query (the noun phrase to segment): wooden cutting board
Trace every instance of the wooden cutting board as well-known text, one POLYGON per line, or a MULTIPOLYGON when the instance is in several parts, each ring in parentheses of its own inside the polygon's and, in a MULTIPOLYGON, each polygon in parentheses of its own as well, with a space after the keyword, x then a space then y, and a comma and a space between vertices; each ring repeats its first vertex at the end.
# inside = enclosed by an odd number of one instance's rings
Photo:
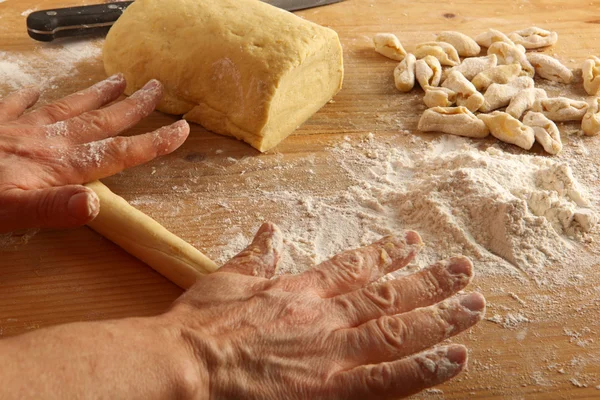
MULTIPOLYGON (((262 155, 236 140, 214 135, 195 125, 186 144, 174 154, 104 180, 108 186, 179 235, 215 258, 222 243, 223 229, 235 227, 247 236, 279 206, 275 204, 257 204, 235 193, 241 186, 260 182, 268 187, 292 182, 316 193, 344 192, 347 183, 342 171, 329 168, 325 147, 345 140, 358 141, 370 133, 382 138, 415 132, 421 93, 403 95, 394 90, 392 72, 396 63, 373 52, 370 38, 377 32, 395 32, 408 47, 433 38, 432 32, 454 29, 473 36, 491 27, 507 32, 534 25, 559 32, 559 42, 551 52, 575 69, 588 54, 600 55, 600 1, 516 1, 436 1, 348 0, 343 3, 300 12, 303 17, 338 30, 344 47, 346 71, 345 87, 335 99, 271 153, 262 155), (222 209, 200 215, 196 212, 203 199, 220 195, 236 204, 235 212, 222 209), (319 183, 291 170, 274 180, 274 172, 310 158, 319 183), (234 161, 260 156, 267 166, 253 171, 250 182, 234 161)), ((489 302, 489 313, 505 316, 518 309, 530 320, 510 328, 486 320, 455 340, 471 347, 469 371, 447 385, 419 397, 456 399, 471 398, 600 398, 600 356, 598 296, 595 291, 600 279, 593 269, 584 269, 578 283, 561 289, 549 289, 525 279, 479 276, 469 289, 484 292, 489 302), (548 299, 541 305, 536 301, 541 295, 548 299)), ((60 323, 157 314, 163 312, 182 291, 90 229, 40 232, 18 244, 0 249, 0 338, 60 323)), ((0 57, 24 57, 35 66, 35 56, 44 52, 45 45, 30 40, 24 31, 26 10, 85 4, 89 1, 58 1, 6 0, 0 4, 0 57)), ((78 61, 70 75, 50 70, 45 73, 57 75, 41 100, 46 103, 104 78, 100 56, 95 56, 78 61)), ((156 113, 131 130, 132 134, 146 132, 173 121, 172 117, 156 113)), ((5 95, 12 86, 0 81, 0 95, 5 95)), ((600 137, 591 146, 600 147, 600 137)))

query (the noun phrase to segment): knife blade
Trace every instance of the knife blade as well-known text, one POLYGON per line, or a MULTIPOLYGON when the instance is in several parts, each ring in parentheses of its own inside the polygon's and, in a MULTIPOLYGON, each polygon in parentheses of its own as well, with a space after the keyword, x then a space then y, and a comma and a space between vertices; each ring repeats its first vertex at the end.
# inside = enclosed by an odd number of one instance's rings
POLYGON ((337 3, 344 0, 261 0, 276 7, 284 9, 288 11, 296 11, 311 8, 332 4, 337 3))
MULTIPOLYGON (((59 38, 100 35, 105 35, 111 27, 133 1, 121 1, 112 3, 43 10, 33 12, 27 16, 27 30, 30 37, 39 41, 49 42, 59 38)), ((295 11, 340 2, 344 0, 262 0, 272 5, 290 11, 295 11)))

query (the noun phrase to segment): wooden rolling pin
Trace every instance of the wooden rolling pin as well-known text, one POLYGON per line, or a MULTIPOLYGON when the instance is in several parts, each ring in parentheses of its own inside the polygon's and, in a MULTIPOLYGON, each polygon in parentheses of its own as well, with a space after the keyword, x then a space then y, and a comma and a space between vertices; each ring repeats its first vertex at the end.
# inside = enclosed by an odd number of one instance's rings
POLYGON ((100 200, 100 210, 99 215, 87 225, 148 265, 168 279, 182 288, 186 289, 193 285, 200 276, 213 272, 219 268, 215 263, 194 247, 169 231, 153 219, 135 208, 100 182, 96 181, 87 184, 98 196, 100 200))

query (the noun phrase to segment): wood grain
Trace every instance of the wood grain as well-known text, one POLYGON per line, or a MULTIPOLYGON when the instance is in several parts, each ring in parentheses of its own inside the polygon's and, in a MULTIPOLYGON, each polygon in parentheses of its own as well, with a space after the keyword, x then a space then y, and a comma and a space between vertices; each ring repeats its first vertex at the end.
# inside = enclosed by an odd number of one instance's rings
MULTIPOLYGON (((176 153, 104 180, 110 188, 211 257, 216 257, 224 229, 237 228, 246 234, 258 228, 259 220, 282 214, 275 203, 256 204, 235 193, 238 187, 259 182, 266 188, 300 184, 315 194, 345 191, 348 183, 343 172, 329 165, 325 148, 348 137, 356 141, 373 131, 378 137, 412 135, 417 126, 422 93, 400 95, 394 87, 391 73, 396 63, 373 52, 370 38, 377 32, 395 32, 408 49, 418 42, 432 39, 434 31, 457 30, 473 36, 490 27, 507 32, 533 25, 559 31, 559 42, 552 51, 573 69, 589 54, 600 54, 600 1, 517 1, 441 1, 348 0, 342 3, 300 12, 303 17, 338 30, 344 47, 346 71, 344 88, 337 97, 272 152, 262 155, 242 143, 206 131, 194 125, 189 140, 176 153), (274 174, 277 167, 304 165, 309 158, 319 180, 310 180, 293 168, 274 174), (265 166, 241 174, 240 164, 228 161, 229 156, 237 160, 260 157, 265 166), (201 215, 203 204, 225 197, 237 213, 222 207, 201 215)), ((548 287, 515 277, 479 276, 470 288, 485 293, 490 305, 489 315, 525 310, 530 321, 511 329, 486 321, 456 339, 472 348, 470 370, 442 388, 443 393, 431 392, 419 397, 456 399, 473 398, 500 399, 599 398, 600 363, 598 275, 597 268, 583 268, 567 287, 548 287)), ((181 291, 152 270, 87 228, 39 232, 26 243, 0 249, 0 336, 9 336, 60 323, 156 314, 165 311, 181 291)), ((54 0, 50 1, 8 0, 0 4, 0 56, 32 55, 45 47, 29 39, 24 31, 24 10, 84 4, 90 1, 54 0)), ((100 58, 80 64, 72 75, 56 82, 56 90, 44 92, 43 102, 48 102, 105 77, 100 58)), ((133 134, 150 131, 175 119, 156 112, 129 132, 133 134)), ((0 96, 7 92, 0 81, 0 96)), ((590 145, 600 150, 600 141, 590 145)))

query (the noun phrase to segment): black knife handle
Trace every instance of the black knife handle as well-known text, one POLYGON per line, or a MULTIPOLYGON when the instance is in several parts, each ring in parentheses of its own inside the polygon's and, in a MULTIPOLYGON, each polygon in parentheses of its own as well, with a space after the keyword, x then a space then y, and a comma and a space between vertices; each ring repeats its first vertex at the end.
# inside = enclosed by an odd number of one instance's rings
POLYGON ((48 42, 58 38, 78 36, 99 35, 104 35, 133 1, 126 1, 103 4, 37 11, 30 14, 27 18, 27 27, 29 36, 36 40, 48 42))

